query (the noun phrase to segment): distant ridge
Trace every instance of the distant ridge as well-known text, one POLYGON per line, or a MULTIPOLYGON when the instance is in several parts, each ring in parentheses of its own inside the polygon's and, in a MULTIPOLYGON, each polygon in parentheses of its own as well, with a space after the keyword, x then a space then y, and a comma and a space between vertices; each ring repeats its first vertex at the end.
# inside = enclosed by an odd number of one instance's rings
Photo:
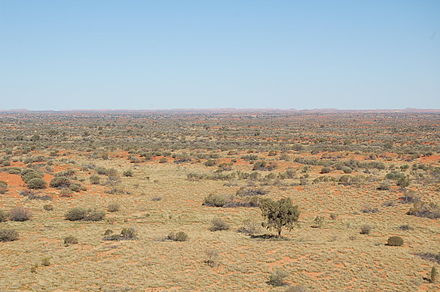
POLYGON ((94 113, 104 113, 108 112, 113 113, 152 113, 156 112, 171 113, 237 113, 275 112, 294 113, 373 113, 440 113, 440 109, 420 109, 416 108, 394 109, 335 109, 331 108, 313 109, 300 109, 302 110, 294 109, 262 108, 208 108, 204 109, 186 108, 178 108, 174 109, 142 109, 138 110, 126 109, 84 109, 62 110, 38 110, 18 109, 0 110, 0 112, 7 113, 63 113, 85 113, 89 112, 94 113))

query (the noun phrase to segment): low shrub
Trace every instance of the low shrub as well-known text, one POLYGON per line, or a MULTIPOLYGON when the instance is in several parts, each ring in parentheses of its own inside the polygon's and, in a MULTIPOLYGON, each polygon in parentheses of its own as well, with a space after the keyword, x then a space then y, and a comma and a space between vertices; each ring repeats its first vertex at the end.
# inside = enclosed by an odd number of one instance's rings
POLYGON ((33 189, 43 189, 47 187, 47 185, 45 181, 41 178, 33 178, 27 182, 27 184, 28 188, 33 189))
POLYGON ((289 275, 284 271, 280 270, 275 270, 269 277, 268 284, 274 286, 281 286, 286 285, 285 280, 284 282, 285 278, 289 275))
POLYGON ((204 261, 208 266, 213 267, 214 267, 218 265, 219 255, 218 251, 212 249, 205 251, 206 255, 206 260, 204 261))
POLYGON ((53 206, 54 205, 48 204, 47 204, 43 206, 43 209, 47 211, 52 211, 54 209, 53 206))
POLYGON ((253 221, 249 220, 245 220, 243 223, 243 226, 238 229, 237 232, 244 233, 249 235, 253 235, 260 232, 261 230, 261 224, 259 224, 253 221))
POLYGON ((120 234, 111 234, 107 236, 104 237, 104 240, 114 241, 123 240, 132 240, 137 239, 137 233, 135 229, 133 228, 123 228, 120 234))
POLYGON ((167 238, 168 240, 177 241, 187 241, 188 239, 188 235, 184 232, 181 231, 176 233, 172 232, 169 234, 168 234, 167 238))
POLYGON ((413 215, 419 217, 423 217, 432 219, 436 219, 440 218, 440 208, 437 204, 424 202, 423 201, 419 201, 419 202, 414 203, 413 207, 406 213, 409 215, 413 215))
POLYGON ((73 221, 100 221, 104 219, 105 215, 106 214, 102 211, 98 211, 93 209, 88 209, 76 207, 77 208, 73 208, 66 212, 65 217, 66 220, 73 221))
POLYGON ((95 184, 96 185, 100 183, 100 177, 97 175, 91 175, 89 179, 91 184, 95 184))
POLYGON ((8 215, 5 211, 1 210, 0 211, 0 222, 6 222, 8 219, 8 215))
POLYGON ((12 221, 17 221, 21 222, 25 221, 30 220, 32 216, 31 212, 23 207, 15 207, 17 208, 13 208, 9 213, 9 219, 12 221))
POLYGON ((393 237, 389 237, 387 243, 388 246, 402 246, 404 242, 402 238, 398 236, 391 236, 393 237))
POLYGON ((209 194, 208 197, 206 197, 203 203, 203 205, 207 206, 218 207, 223 207, 229 200, 229 196, 217 194, 209 194))
POLYGON ((111 212, 116 212, 120 210, 120 205, 117 203, 110 203, 107 208, 108 211, 111 212))
POLYGON ((61 176, 58 176, 53 178, 50 183, 50 186, 56 188, 66 188, 70 186, 71 184, 71 182, 69 178, 61 176))
POLYGON ((211 222, 211 227, 208 229, 211 231, 215 231, 228 230, 230 228, 229 225, 220 218, 214 218, 211 222))
POLYGON ((14 230, 4 229, 0 229, 0 242, 5 242, 18 240, 19 236, 18 232, 14 230))
POLYGON ((128 177, 133 177, 134 174, 132 170, 127 170, 123 172, 123 176, 128 177))
POLYGON ((64 238, 64 245, 67 246, 75 244, 78 244, 78 239, 76 237, 72 236, 68 236, 64 238))
POLYGON ((364 234, 366 235, 370 234, 370 233, 372 229, 373 228, 369 225, 364 225, 360 227, 362 228, 361 229, 360 234, 364 234))
POLYGON ((7 192, 8 188, 8 184, 6 182, 2 181, 0 181, 0 194, 3 194, 7 192))

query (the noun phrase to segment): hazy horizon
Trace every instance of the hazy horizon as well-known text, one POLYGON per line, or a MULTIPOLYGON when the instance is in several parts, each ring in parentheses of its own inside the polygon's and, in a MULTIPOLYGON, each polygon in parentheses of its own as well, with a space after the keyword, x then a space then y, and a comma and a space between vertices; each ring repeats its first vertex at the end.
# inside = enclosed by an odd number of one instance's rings
POLYGON ((208 1, 54 1, 46 0, 31 2, 0 0, 0 110, 22 109, 33 110, 153 110, 180 109, 332 109, 347 110, 402 109, 440 109, 440 2, 427 0, 419 1, 275 1, 208 1))

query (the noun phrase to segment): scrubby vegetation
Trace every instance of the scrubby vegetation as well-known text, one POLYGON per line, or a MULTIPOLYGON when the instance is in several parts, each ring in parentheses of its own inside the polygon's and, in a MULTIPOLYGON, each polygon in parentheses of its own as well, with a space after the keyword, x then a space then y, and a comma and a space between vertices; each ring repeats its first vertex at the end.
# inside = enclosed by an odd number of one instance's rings
POLYGON ((435 113, 411 113, 351 112, 336 113, 294 112, 164 112, 0 113, 0 233, 3 279, 0 283, 0 291, 12 289, 43 291, 56 289, 64 291, 89 290, 151 290, 300 291, 339 291, 364 290, 411 291, 440 289, 438 281, 431 281, 431 266, 440 264, 439 243, 440 138, 438 134, 439 115, 435 113))

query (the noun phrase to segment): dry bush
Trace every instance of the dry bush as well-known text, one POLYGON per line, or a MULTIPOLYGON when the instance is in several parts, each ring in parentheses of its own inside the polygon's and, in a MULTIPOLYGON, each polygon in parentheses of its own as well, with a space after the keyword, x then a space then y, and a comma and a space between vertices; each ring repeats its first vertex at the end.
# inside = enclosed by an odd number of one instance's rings
POLYGON ((107 208, 108 211, 111 212, 116 212, 120 210, 120 204, 116 203, 110 203, 107 208))
POLYGON ((76 237, 72 236, 68 236, 64 238, 64 245, 67 246, 74 244, 77 244, 78 243, 78 239, 76 237))
POLYGON ((288 276, 287 272, 286 272, 282 270, 275 270, 269 277, 268 284, 274 286, 282 286, 287 284, 284 281, 287 276, 288 276))
POLYGON ((104 237, 104 240, 114 241, 125 240, 133 240, 137 239, 137 233, 135 229, 133 228, 123 228, 120 234, 111 234, 109 235, 104 237))
POLYGON ((366 235, 370 234, 370 233, 372 229, 373 228, 369 225, 363 225, 362 227, 361 225, 361 229, 360 234, 366 234, 366 235))
POLYGON ((9 219, 12 221, 17 221, 21 222, 29 220, 32 218, 32 214, 31 214, 30 210, 26 209, 23 207, 15 207, 17 208, 13 208, 9 213, 9 219))
POLYGON ((188 235, 184 232, 181 231, 176 233, 172 232, 169 235, 168 233, 167 239, 173 241, 187 241, 188 239, 188 235))
POLYGON ((205 251, 206 257, 206 258, 204 262, 209 266, 212 267, 218 266, 219 264, 219 255, 218 251, 212 249, 205 251))
POLYGON ((419 202, 414 203, 413 207, 406 213, 409 215, 413 215, 419 217, 423 217, 432 219, 436 219, 440 218, 440 208, 437 204, 424 202, 423 201, 419 201, 419 202))
POLYGON ((17 231, 13 230, 4 229, 0 229, 0 242, 14 241, 18 239, 19 237, 19 235, 17 231))
POLYGON ((229 225, 220 218, 215 218, 211 221, 211 225, 209 229, 211 231, 216 231, 229 230, 229 225))
POLYGON ((65 219, 71 221, 100 221, 104 219, 105 215, 104 211, 100 211, 93 209, 88 209, 76 207, 71 209, 67 211, 65 215, 65 219))
POLYGON ((6 182, 2 181, 0 181, 0 194, 3 194, 7 192, 8 188, 8 184, 6 182))

